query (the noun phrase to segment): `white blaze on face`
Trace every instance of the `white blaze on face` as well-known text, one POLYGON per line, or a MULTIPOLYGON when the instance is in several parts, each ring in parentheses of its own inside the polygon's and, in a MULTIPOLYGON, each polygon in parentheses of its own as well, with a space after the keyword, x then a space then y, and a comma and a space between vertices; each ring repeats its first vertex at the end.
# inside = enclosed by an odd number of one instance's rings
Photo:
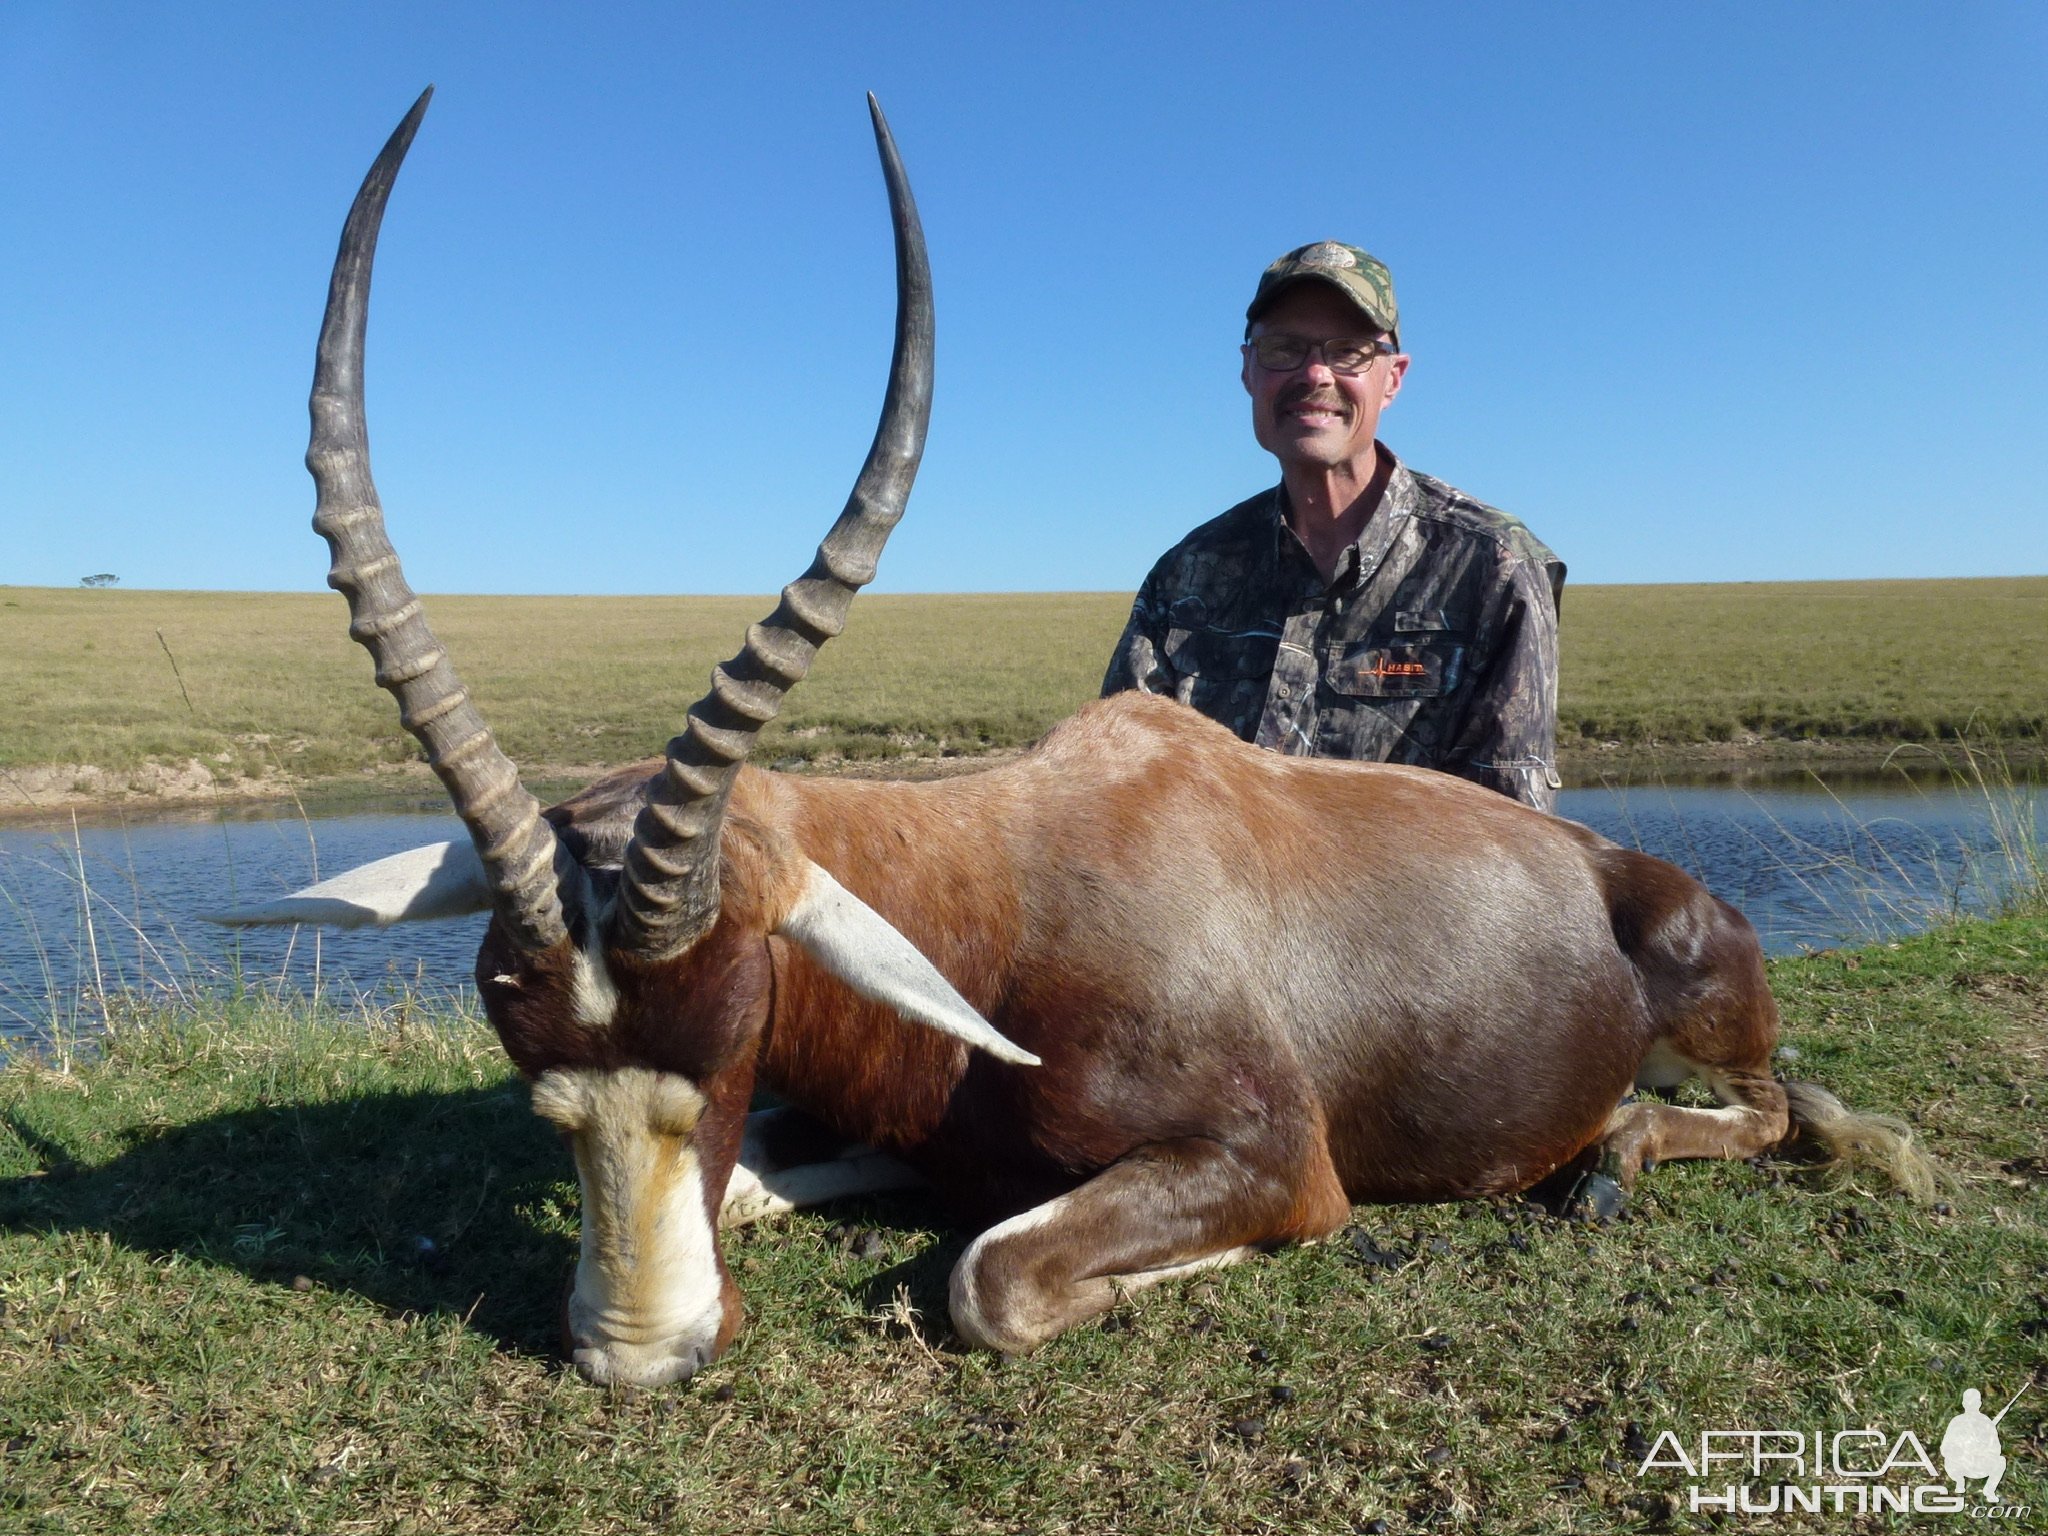
POLYGON ((573 954, 571 977, 571 1005, 573 1016, 588 1029, 599 1032, 610 1027, 618 1012, 619 994, 605 962, 602 948, 603 930, 594 923, 584 945, 573 954))
POLYGON ((652 1387, 689 1375, 710 1359, 723 1319, 723 1292, 712 1225, 707 1215, 702 1171, 691 1138, 707 1101, 685 1078, 640 1068, 563 1070, 545 1074, 533 1085, 533 1108, 569 1136, 582 1190, 581 1254, 568 1310, 574 1362, 590 1381, 652 1387))

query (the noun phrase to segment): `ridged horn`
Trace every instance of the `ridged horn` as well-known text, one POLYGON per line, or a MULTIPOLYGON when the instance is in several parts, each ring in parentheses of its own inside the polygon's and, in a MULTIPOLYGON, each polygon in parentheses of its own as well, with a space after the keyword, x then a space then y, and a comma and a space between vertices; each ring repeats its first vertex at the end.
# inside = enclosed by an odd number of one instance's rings
POLYGON ((804 678, 819 647, 841 631, 856 591, 872 579, 885 541, 904 510, 922 452, 930 413, 933 364, 933 318, 929 267, 917 210, 892 137, 875 97, 868 100, 891 207, 898 274, 895 340, 887 392, 874 440, 848 501, 805 574, 785 588, 769 619, 749 628, 742 651, 713 671, 710 691, 688 711, 684 730, 667 744, 667 762, 636 822, 612 920, 612 941, 631 952, 656 959, 680 952, 710 928, 717 916, 720 830, 730 789, 759 732, 776 716, 786 693, 804 678))
POLYGON ((518 944, 529 950, 548 949, 567 935, 559 878, 581 883, 580 868, 558 852, 558 840, 470 700, 404 577, 386 530, 370 467, 363 393, 363 357, 371 275, 380 223, 393 182, 433 94, 429 86, 391 136, 358 191, 341 238, 320 336, 310 407, 312 433, 306 461, 319 495, 312 526, 328 541, 332 559, 327 584, 346 595, 351 613, 350 634, 371 653, 378 685, 395 695, 404 727, 417 739, 448 792, 483 862, 497 913, 518 944))

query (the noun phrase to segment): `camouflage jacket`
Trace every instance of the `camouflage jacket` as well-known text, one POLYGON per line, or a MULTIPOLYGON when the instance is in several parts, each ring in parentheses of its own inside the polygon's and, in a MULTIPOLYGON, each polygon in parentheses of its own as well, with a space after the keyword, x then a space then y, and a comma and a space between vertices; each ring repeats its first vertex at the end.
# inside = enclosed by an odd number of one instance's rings
POLYGON ((1175 696, 1257 744, 1286 753, 1406 763, 1447 770, 1547 811, 1554 806, 1557 691, 1557 615, 1566 567, 1518 521, 1396 462, 1380 504, 1328 585, 1282 516, 1282 488, 1264 491, 1198 528, 1158 562, 1141 587, 1103 682, 1104 695, 1132 688, 1175 696))

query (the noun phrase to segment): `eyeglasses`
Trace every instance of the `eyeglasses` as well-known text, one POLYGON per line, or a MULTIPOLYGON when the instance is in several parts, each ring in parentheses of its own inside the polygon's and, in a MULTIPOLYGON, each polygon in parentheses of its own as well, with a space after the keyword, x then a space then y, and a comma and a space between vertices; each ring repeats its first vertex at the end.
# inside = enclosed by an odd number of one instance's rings
POLYGON ((1395 349, 1384 341, 1340 338, 1314 342, 1299 336, 1278 332, 1263 334, 1244 343, 1261 367, 1276 372, 1287 372, 1303 367, 1312 356, 1318 356, 1332 372, 1341 375, 1354 375, 1367 371, 1381 355, 1391 355, 1395 349))

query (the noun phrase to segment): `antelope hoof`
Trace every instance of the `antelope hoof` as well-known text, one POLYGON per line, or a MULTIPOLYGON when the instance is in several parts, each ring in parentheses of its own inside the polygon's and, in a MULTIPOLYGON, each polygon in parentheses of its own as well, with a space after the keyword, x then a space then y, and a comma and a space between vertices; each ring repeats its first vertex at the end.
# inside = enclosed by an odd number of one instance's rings
POLYGON ((1582 1175, 1565 1198, 1560 1213, 1568 1220, 1589 1224, 1604 1223, 1619 1215, 1627 1204, 1627 1194, 1619 1182, 1602 1172, 1592 1171, 1582 1175))

